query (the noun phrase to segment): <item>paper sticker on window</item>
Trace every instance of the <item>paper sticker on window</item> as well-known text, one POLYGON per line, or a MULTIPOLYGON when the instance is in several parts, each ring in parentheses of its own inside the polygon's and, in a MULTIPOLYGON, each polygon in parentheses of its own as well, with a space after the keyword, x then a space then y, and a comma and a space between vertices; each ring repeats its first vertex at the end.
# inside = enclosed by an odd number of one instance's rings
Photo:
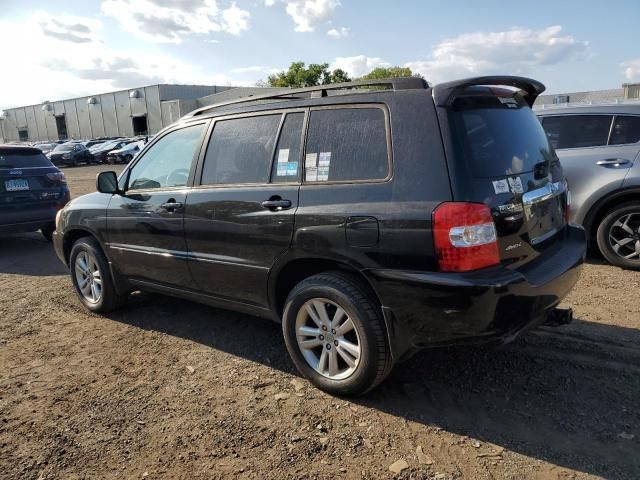
POLYGON ((318 166, 317 171, 317 179, 319 182, 322 181, 328 181, 329 177, 329 166, 318 166))
POLYGON ((330 166, 331 152, 320 152, 319 157, 318 163, 318 167, 328 167, 330 166))
POLYGON ((509 184, 507 180, 506 179, 502 179, 502 180, 493 181, 492 183, 496 194, 507 193, 509 192, 509 184))
POLYGON ((280 149, 278 153, 278 164, 284 163, 288 163, 289 153, 289 149, 280 149))
POLYGON ((285 164, 287 165, 286 175, 289 176, 293 176, 297 175, 298 166, 298 162, 289 162, 285 164))
POLYGON ((317 165, 317 160, 318 154, 316 153, 307 153, 305 159, 305 167, 316 167, 317 165))
POLYGON ((519 194, 523 193, 523 187, 522 182, 520 177, 512 178, 509 177, 508 180, 511 190, 514 193, 519 194))
POLYGON ((317 167, 306 167, 305 176, 306 181, 309 182, 314 182, 318 181, 318 171, 317 167))

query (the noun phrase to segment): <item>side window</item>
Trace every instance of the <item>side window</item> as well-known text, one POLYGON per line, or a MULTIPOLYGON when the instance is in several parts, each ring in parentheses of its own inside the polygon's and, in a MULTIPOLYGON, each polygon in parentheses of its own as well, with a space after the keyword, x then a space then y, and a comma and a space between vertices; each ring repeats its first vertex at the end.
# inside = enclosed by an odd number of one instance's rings
POLYGON ((566 116, 552 116, 544 118, 543 125, 551 145, 556 149, 589 147, 606 145, 612 120, 612 116, 608 115, 568 115, 566 116))
POLYGON ((640 116, 616 116, 610 141, 610 145, 620 145, 634 143, 640 141, 640 116))
POLYGON ((296 181, 298 177, 300 159, 301 157, 302 135, 304 119, 304 113, 301 112, 287 114, 281 131, 276 150, 271 179, 272 183, 289 182, 296 181))
POLYGON ((207 124, 198 124, 170 132, 157 141, 133 167, 129 176, 129 190, 166 188, 186 185, 191 167, 196 153, 200 144, 200 139, 207 124))
POLYGON ((204 163, 201 181, 202 185, 223 184, 268 183, 274 144, 282 115, 277 114, 223 120, 216 122, 209 143, 204 163))
POLYGON ((384 110, 377 108, 342 108, 338 109, 313 110, 310 115, 305 160, 305 182, 369 180, 385 179, 389 173, 387 134, 384 110))

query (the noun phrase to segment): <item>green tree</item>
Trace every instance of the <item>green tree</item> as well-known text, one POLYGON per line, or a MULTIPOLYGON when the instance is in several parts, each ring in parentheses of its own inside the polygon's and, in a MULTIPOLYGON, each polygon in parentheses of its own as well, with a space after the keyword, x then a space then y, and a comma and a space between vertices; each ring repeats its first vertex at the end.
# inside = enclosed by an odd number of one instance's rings
POLYGON ((290 66, 287 71, 281 71, 269 76, 267 80, 267 85, 271 87, 305 87, 329 84, 331 83, 346 82, 351 81, 344 70, 338 69, 331 71, 328 63, 318 64, 308 64, 308 68, 304 62, 293 62, 290 66))
POLYGON ((373 70, 359 79, 364 80, 370 80, 390 78, 403 77, 412 77, 424 78, 419 73, 414 74, 410 68, 406 67, 393 66, 391 67, 378 67, 373 70))

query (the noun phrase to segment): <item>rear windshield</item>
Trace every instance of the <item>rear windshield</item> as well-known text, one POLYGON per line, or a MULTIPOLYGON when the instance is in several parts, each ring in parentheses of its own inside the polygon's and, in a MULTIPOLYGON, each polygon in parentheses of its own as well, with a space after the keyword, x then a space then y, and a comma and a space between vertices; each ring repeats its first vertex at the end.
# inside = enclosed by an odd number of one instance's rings
POLYGON ((518 174, 533 171, 540 172, 540 176, 546 175, 551 161, 554 157, 544 130, 535 115, 521 96, 516 94, 515 96, 463 96, 456 99, 453 110, 450 116, 454 133, 454 143, 459 158, 466 158, 473 177, 493 177, 518 174))
POLYGON ((7 153, 0 152, 0 169, 17 168, 42 167, 47 167, 52 165, 43 153, 23 152, 14 152, 16 151, 7 153))

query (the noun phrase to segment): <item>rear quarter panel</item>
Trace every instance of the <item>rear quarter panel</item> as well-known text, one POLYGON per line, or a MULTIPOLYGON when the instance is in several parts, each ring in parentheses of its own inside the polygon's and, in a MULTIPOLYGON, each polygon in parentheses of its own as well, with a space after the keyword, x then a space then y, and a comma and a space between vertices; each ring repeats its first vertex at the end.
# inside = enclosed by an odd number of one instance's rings
POLYGON ((341 260, 358 268, 400 268, 420 270, 432 270, 436 267, 431 227, 431 213, 438 204, 451 199, 451 192, 441 139, 432 98, 426 91, 414 92, 397 92, 386 97, 391 129, 392 169, 391 179, 383 182, 340 184, 303 184, 300 190, 300 199, 295 221, 295 230, 291 255, 298 257, 322 257, 341 260), (367 217, 377 220, 378 241, 362 246, 355 246, 347 240, 347 225, 350 217, 367 217))

